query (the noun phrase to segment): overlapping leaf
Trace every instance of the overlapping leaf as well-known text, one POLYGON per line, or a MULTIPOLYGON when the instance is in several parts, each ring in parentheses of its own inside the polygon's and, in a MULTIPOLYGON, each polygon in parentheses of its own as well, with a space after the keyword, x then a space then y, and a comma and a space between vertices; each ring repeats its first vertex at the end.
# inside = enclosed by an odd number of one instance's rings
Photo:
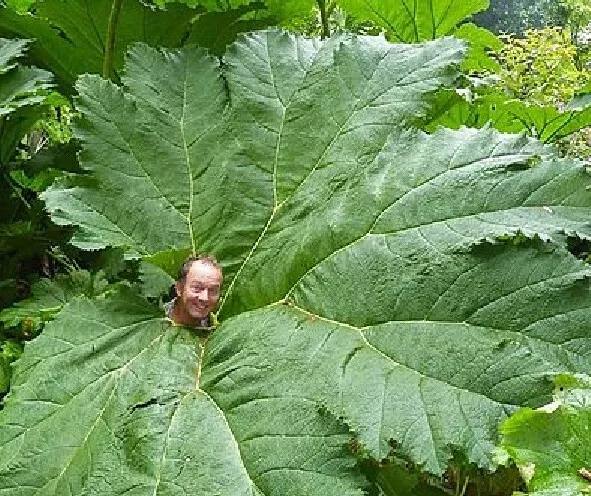
POLYGON ((51 86, 51 74, 36 68, 27 67, 17 63, 24 54, 28 44, 27 40, 10 40, 0 38, 0 166, 5 165, 12 156, 16 145, 40 115, 39 104, 44 102, 47 95, 47 91, 51 86))
POLYGON ((591 373, 589 269, 563 249, 567 235, 589 239, 590 178, 583 166, 554 158, 551 150, 521 136, 502 135, 491 129, 435 132, 433 136, 401 127, 424 112, 424 95, 451 80, 464 48, 448 38, 422 46, 394 45, 372 38, 335 38, 325 43, 268 31, 247 36, 228 50, 223 67, 200 51, 160 52, 138 45, 130 54, 123 90, 92 76, 79 81, 81 121, 76 132, 85 145, 80 161, 89 174, 57 184, 44 197, 55 221, 79 226, 73 242, 82 247, 124 246, 131 256, 150 256, 152 263, 184 250, 212 251, 224 262, 226 286, 220 312, 223 324, 203 345, 196 336, 174 328, 143 300, 124 291, 108 301, 71 303, 26 352, 3 414, 7 428, 0 430, 0 488, 25 494, 47 493, 98 494, 176 494, 181 486, 188 494, 356 494, 360 489, 342 445, 347 431, 331 418, 341 416, 356 434, 359 442, 375 459, 389 455, 394 440, 398 450, 431 473, 443 473, 455 449, 480 466, 490 466, 499 423, 519 406, 544 404, 552 394, 554 376, 563 372, 591 373), (71 427, 51 441, 52 449, 38 450, 46 431, 71 423, 71 427), (224 455, 214 467, 211 446, 224 455), (59 383, 58 370, 71 379, 59 383))
MULTIPOLYGON (((272 17, 279 23, 289 22, 309 16, 317 4, 315 0, 291 0, 287 2, 280 0, 264 0, 264 6, 265 14, 272 17)), ((153 3, 160 6, 164 6, 168 4, 172 1, 179 1, 193 7, 202 7, 211 12, 239 9, 253 0, 227 0, 222 3, 215 0, 153 0, 153 3)))
POLYGON ((441 126, 449 128, 458 129, 463 126, 482 127, 489 124, 500 131, 507 132, 525 132, 546 143, 555 142, 591 125, 591 107, 580 104, 569 105, 564 110, 559 110, 552 106, 544 106, 526 103, 519 100, 509 99, 503 94, 496 91, 491 91, 470 102, 458 95, 449 93, 440 95, 438 103, 441 108, 441 116, 431 123, 430 127, 441 126))
MULTIPOLYGON (((31 51, 31 55, 36 64, 48 68, 64 83, 73 84, 78 75, 85 73, 102 73, 108 24, 112 6, 112 0, 94 0, 90 2, 83 0, 50 1, 40 0, 35 3, 35 15, 30 14, 20 15, 11 9, 0 6, 0 35, 36 39, 31 51)), ((115 68, 120 69, 123 64, 123 58, 129 44, 140 41, 159 46, 176 47, 190 31, 191 23, 197 12, 186 6, 173 3, 164 11, 158 11, 145 6, 138 0, 125 1, 116 29, 115 48, 115 68)))
POLYGON ((416 42, 433 39, 451 34, 460 23, 470 16, 487 8, 489 4, 488 0, 471 0, 467 1, 451 0, 425 0, 341 0, 343 7, 348 11, 362 19, 371 19, 386 29, 394 41, 407 42, 416 42))
POLYGON ((532 495, 539 496, 581 496, 588 493, 591 488, 591 445, 589 441, 591 437, 591 392, 588 380, 586 388, 575 391, 566 398, 556 401, 552 411, 525 409, 519 411, 504 423, 502 427, 503 441, 502 446, 524 472, 532 495))
POLYGON ((95 297, 105 292, 109 284, 102 273, 91 274, 87 271, 81 270, 65 275, 59 275, 53 279, 43 278, 36 282, 31 289, 31 297, 15 305, 0 312, 0 322, 7 327, 21 325, 24 321, 29 330, 36 330, 45 322, 52 319, 64 305, 73 299, 80 296, 95 297))

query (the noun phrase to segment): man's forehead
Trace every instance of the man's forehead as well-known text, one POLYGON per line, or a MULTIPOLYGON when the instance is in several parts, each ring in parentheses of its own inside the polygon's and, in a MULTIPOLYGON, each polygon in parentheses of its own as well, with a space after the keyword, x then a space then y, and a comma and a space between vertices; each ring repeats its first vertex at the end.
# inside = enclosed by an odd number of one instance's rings
POLYGON ((195 261, 191 266, 187 274, 186 282, 206 282, 212 284, 220 284, 222 276, 221 274, 221 270, 210 263, 202 261, 195 261))

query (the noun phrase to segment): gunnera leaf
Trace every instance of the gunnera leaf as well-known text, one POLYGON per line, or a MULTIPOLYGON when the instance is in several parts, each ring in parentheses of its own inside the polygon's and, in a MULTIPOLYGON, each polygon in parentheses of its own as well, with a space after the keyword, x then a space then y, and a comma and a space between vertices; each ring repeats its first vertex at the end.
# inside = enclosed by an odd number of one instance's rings
POLYGON ((399 454, 433 475, 444 473, 454 452, 483 467, 492 468, 499 424, 520 406, 538 407, 551 399, 556 374, 591 372, 589 267, 566 251, 566 237, 589 238, 589 175, 580 163, 556 159, 553 150, 522 136, 503 135, 493 130, 440 130, 431 135, 410 129, 408 122, 427 113, 426 95, 453 81, 465 47, 449 37, 422 45, 392 45, 377 37, 337 37, 323 42, 271 31, 249 34, 230 47, 221 64, 198 49, 158 51, 139 44, 129 53, 123 89, 91 75, 79 80, 77 137, 82 141, 81 164, 88 174, 61 180, 43 195, 54 222, 78 226, 72 242, 83 248, 123 247, 129 257, 144 257, 155 265, 184 250, 215 253, 224 265, 225 285, 219 312, 222 325, 206 339, 177 328, 141 298, 124 291, 105 300, 72 302, 28 348, 18 364, 0 430, 0 489, 61 494, 67 486, 72 494, 178 494, 225 494, 304 495, 357 494, 362 486, 350 469, 353 460, 343 446, 350 433, 334 416, 342 417, 366 453, 379 460, 389 455, 395 443, 399 454), (71 423, 71 427, 49 441, 45 433, 71 423))

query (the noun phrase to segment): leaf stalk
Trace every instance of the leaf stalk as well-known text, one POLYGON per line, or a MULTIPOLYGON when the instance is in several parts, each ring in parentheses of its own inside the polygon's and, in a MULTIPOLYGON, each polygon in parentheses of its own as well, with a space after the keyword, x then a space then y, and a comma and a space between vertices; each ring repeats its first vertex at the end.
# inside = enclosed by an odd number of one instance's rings
POLYGON ((114 0, 112 6, 107 29, 107 33, 105 43, 105 55, 103 63, 103 78, 107 79, 111 79, 114 65, 114 57, 116 37, 117 27, 121 10, 123 5, 123 0, 114 0))
POLYGON ((327 10, 326 5, 326 0, 317 0, 317 2, 320 12, 322 27, 321 39, 325 39, 330 37, 330 29, 327 10))

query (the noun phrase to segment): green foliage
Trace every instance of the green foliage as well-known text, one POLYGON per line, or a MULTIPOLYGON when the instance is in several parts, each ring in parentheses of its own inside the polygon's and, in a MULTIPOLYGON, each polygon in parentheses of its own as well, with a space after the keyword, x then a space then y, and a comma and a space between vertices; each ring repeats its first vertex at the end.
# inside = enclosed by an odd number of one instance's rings
POLYGON ((579 110, 567 108, 561 112, 552 106, 544 106, 529 104, 517 99, 510 99, 498 90, 486 91, 480 89, 481 93, 470 94, 472 101, 455 92, 448 92, 439 94, 435 102, 439 110, 433 114, 435 118, 428 123, 427 129, 433 130, 440 126, 454 129, 458 129, 464 126, 480 128, 489 125, 503 132, 519 133, 525 131, 531 136, 547 143, 554 143, 569 137, 581 130, 588 128, 591 124, 591 106, 585 106, 579 110))
POLYGON ((547 28, 538 30, 528 30, 523 38, 512 36, 504 36, 505 47, 497 53, 497 57, 502 67, 501 76, 503 86, 511 96, 522 99, 526 102, 541 105, 563 105, 574 97, 576 92, 588 81, 591 76, 589 71, 577 69, 574 58, 577 49, 571 43, 569 33, 561 28, 547 28))
MULTIPOLYGON (((366 486, 355 466, 360 453, 376 462, 397 455, 435 477, 447 473, 454 460, 492 470, 498 425, 520 406, 542 406, 552 398, 554 377, 565 372, 591 374, 589 284, 591 269, 565 250, 566 234, 588 241, 591 177, 579 163, 556 158, 555 151, 522 136, 503 135, 491 129, 440 130, 431 135, 411 129, 408 122, 428 113, 427 96, 455 80, 465 46, 449 37, 423 45, 391 45, 378 38, 338 36, 323 42, 274 31, 246 35, 228 49, 221 63, 195 47, 172 52, 137 45, 130 51, 122 88, 92 75, 79 79, 75 136, 83 143, 79 161, 86 174, 70 174, 42 195, 56 223, 77 226, 72 243, 87 249, 118 247, 129 257, 147 257, 153 265, 185 250, 214 252, 224 265, 225 283, 219 314, 223 324, 207 337, 173 326, 160 309, 126 286, 97 299, 80 298, 68 303, 19 359, 0 423, 0 488, 15 494, 157 494, 361 495, 366 486)), ((393 470, 376 473, 374 480, 385 494, 422 488, 429 480, 393 470)), ((154 298, 169 279, 144 264, 145 293, 154 298)))
POLYGON ((540 30, 528 30, 524 38, 506 37, 506 47, 498 53, 498 57, 502 67, 500 87, 518 101, 507 103, 506 111, 518 122, 523 122, 525 128, 545 141, 559 141, 565 154, 586 158, 591 155, 591 147, 587 140, 587 129, 591 124, 591 106, 584 105, 584 97, 573 98, 583 90, 591 77, 591 72, 577 63, 578 52, 568 31, 561 28, 548 28, 540 30))
POLYGON ((7 162, 13 158, 17 144, 40 116, 44 109, 40 104, 45 103, 51 84, 51 74, 35 68, 24 67, 16 62, 24 55, 27 45, 27 41, 21 40, 9 40, 0 38, 0 170, 5 173, 7 162))
POLYGON ((591 401, 591 381, 581 377, 582 384, 569 384, 575 389, 556 401, 549 409, 534 410, 528 409, 519 410, 502 425, 501 431, 503 435, 502 447, 517 464, 525 475, 531 494, 537 496, 581 496, 591 491, 591 401))
POLYGON ((560 4, 565 8, 569 26, 577 32, 589 25, 591 22, 591 5, 585 0, 559 0, 560 4))
MULTIPOLYGON (((0 39, 0 211, 2 215, 0 222, 0 255, 2 259, 0 266, 0 278, 3 290, 0 294, 0 306, 4 306, 17 298, 17 281, 21 277, 22 269, 31 259, 39 257, 52 243, 63 237, 63 231, 50 224, 34 190, 42 190, 57 176, 54 172, 35 161, 25 162, 18 159, 22 152, 16 148, 22 146, 24 137, 49 113, 56 96, 51 92, 51 74, 41 70, 24 66, 19 63, 24 56, 28 42, 23 40, 10 40, 0 39)), ((64 168, 66 164, 60 163, 60 168, 64 168)), ((70 163, 76 161, 72 155, 70 163)))
POLYGON ((0 321, 5 327, 24 326, 29 332, 39 330, 44 323, 53 319, 65 304, 77 297, 81 296, 94 297, 102 294, 110 287, 102 272, 92 274, 87 271, 81 270, 59 275, 52 279, 43 278, 32 285, 30 297, 16 304, 12 307, 0 311, 0 321))
MULTIPOLYGON (((66 91, 70 91, 78 75, 85 73, 103 73, 106 56, 112 55, 108 50, 108 29, 113 0, 66 0, 58 2, 37 0, 28 4, 33 13, 19 14, 15 10, 0 6, 0 35, 37 39, 31 50, 31 59, 40 66, 50 69, 56 76, 66 91)), ((155 9, 138 0, 125 1, 113 30, 115 36, 113 56, 116 80, 123 65, 124 55, 128 47, 137 41, 164 47, 179 47, 186 43, 198 43, 216 53, 221 53, 227 44, 235 39, 238 33, 267 26, 276 22, 267 13, 266 5, 261 2, 238 2, 234 8, 227 8, 220 12, 205 12, 180 3, 168 3, 165 9, 155 9)), ((206 7, 214 7, 205 1, 206 7)))
MULTIPOLYGON (((22 355, 22 344, 17 341, 11 340, 3 340, 0 344, 0 398, 8 391, 12 372, 11 364, 22 355)), ((0 407, 1 409, 1 402, 0 407)))
POLYGON ((481 127, 489 124, 502 132, 523 132, 544 142, 557 143, 564 154, 587 158, 591 153, 591 148, 587 142, 588 129, 591 124, 591 101, 587 101, 585 85, 590 76, 589 70, 579 70, 575 62, 576 50, 566 32, 560 28, 548 28, 543 30, 529 30, 525 38, 510 36, 503 37, 505 44, 496 54, 499 66, 487 79, 477 80, 478 84, 460 92, 447 92, 439 94, 435 100, 436 110, 430 115, 427 129, 434 130, 440 125, 458 130, 461 126, 481 127))

